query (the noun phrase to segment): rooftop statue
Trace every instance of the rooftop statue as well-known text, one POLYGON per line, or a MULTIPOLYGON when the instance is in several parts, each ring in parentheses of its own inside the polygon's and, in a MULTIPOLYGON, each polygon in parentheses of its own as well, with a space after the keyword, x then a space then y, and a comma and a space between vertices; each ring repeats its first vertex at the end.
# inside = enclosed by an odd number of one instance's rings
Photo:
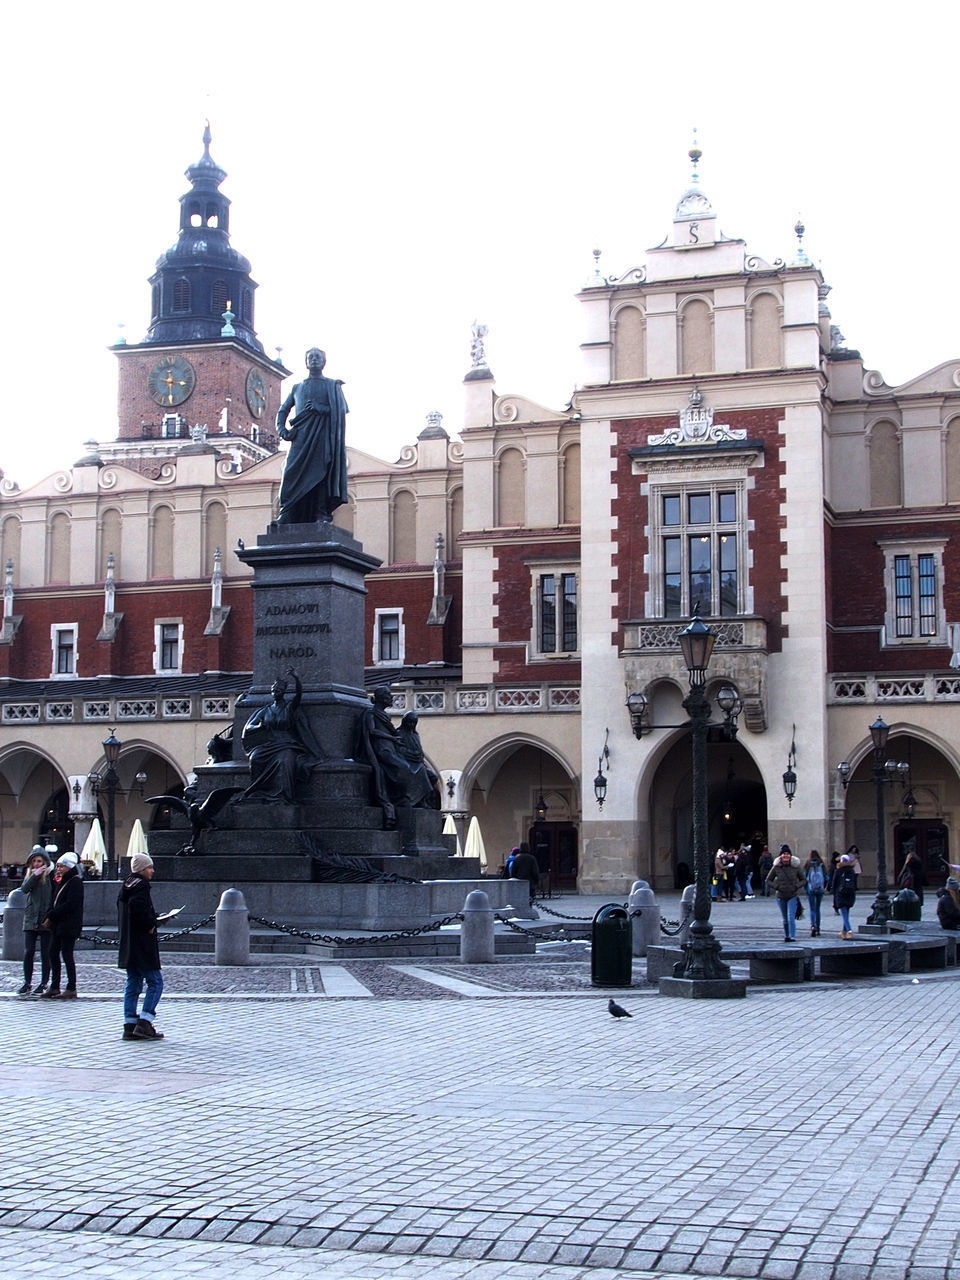
POLYGON ((306 353, 307 378, 296 384, 279 409, 276 424, 279 437, 292 443, 285 460, 281 483, 277 524, 329 521, 337 508, 347 502, 347 465, 345 441, 345 417, 348 410, 342 391, 342 382, 322 376, 327 357, 321 349, 313 348, 306 353), (295 408, 295 414, 286 426, 288 417, 295 408))

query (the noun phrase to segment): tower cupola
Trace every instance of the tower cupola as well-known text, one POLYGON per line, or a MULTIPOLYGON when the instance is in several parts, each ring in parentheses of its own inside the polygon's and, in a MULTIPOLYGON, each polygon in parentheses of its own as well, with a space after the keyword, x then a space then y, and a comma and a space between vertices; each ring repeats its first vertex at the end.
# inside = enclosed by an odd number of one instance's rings
POLYGON ((158 258, 151 283, 151 318, 145 343, 161 345, 221 339, 225 323, 233 325, 232 337, 260 353, 264 352, 254 330, 254 293, 257 287, 250 275, 250 262, 229 244, 229 200, 219 189, 227 173, 210 156, 211 131, 208 122, 203 133, 204 150, 200 159, 185 171, 191 187, 182 197, 178 241, 158 258), (225 322, 224 312, 231 312, 230 320, 225 322))

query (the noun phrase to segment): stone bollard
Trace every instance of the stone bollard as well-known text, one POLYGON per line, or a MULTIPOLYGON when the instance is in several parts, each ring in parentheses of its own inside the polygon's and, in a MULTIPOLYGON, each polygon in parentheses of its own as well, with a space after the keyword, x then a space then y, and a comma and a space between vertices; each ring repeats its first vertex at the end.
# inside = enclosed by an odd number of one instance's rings
POLYGON ((7 960, 24 960, 24 938, 23 927, 27 896, 19 889, 13 889, 9 894, 3 909, 3 930, 2 959, 7 960))
POLYGON ((680 919, 683 925, 677 936, 677 944, 681 945, 689 941, 691 928, 694 921, 693 916, 694 902, 696 890, 695 884, 690 884, 685 887, 682 893, 680 903, 680 919))
POLYGON ((495 926, 494 912, 489 903, 488 894, 479 890, 474 890, 467 895, 463 909, 464 918, 461 925, 460 936, 460 962, 465 963, 493 963, 495 958, 494 930, 495 926))
POLYGON ((247 906, 242 892, 231 888, 223 892, 215 917, 215 965, 247 965, 250 960, 250 933, 247 906))
POLYGON ((660 928, 661 912, 654 892, 645 880, 637 880, 633 884, 628 901, 628 910, 631 916, 632 932, 632 954, 637 957, 646 957, 648 947, 660 944, 660 928), (641 911, 640 915, 634 916, 633 911, 641 911))

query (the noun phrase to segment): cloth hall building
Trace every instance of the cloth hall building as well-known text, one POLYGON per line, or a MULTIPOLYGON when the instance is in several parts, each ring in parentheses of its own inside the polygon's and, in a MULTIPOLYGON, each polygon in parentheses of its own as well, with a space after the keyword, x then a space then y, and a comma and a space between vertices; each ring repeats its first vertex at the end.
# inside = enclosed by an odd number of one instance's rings
MULTIPOLYGON (((732 684, 742 705, 736 742, 713 741, 708 750, 710 841, 788 842, 800 853, 859 845, 868 882, 878 844, 870 724, 880 715, 891 727, 887 755, 903 763, 903 782, 884 789, 886 843, 896 866, 915 847, 935 880, 960 838, 960 359, 891 387, 831 325, 826 284, 799 244, 790 262, 766 260, 724 233, 697 180, 676 204, 669 233, 637 266, 609 279, 598 271, 578 295, 584 323, 581 352, 558 351, 576 388, 567 407, 550 409, 498 389, 477 331, 464 387, 464 418, 452 436, 436 414, 392 464, 349 447, 349 502, 336 516, 383 566, 367 578, 367 683, 391 685, 396 711, 416 710, 425 751, 441 778, 443 805, 461 825, 478 816, 492 871, 519 840, 529 839, 553 886, 622 894, 637 876, 668 889, 692 866, 690 740, 682 700, 689 686, 675 638, 696 607, 718 634, 706 690, 732 684), (648 729, 636 738, 625 703, 631 692, 644 694, 648 729), (788 802, 782 776, 793 760, 798 785, 788 802)), ((266 354, 256 332, 251 265, 229 243, 229 204, 206 136, 202 160, 188 169, 177 240, 150 277, 151 322, 143 342, 119 346, 119 427, 115 439, 90 443, 83 458, 22 491, 11 476, 0 485, 0 532, 5 582, 0 651, 0 863, 19 864, 40 835, 78 847, 103 801, 95 792, 110 728, 120 740, 117 849, 138 817, 147 828, 168 818, 144 798, 182 788, 250 680, 253 594, 234 547, 254 541, 274 516, 283 462, 273 426, 287 369, 266 354)))

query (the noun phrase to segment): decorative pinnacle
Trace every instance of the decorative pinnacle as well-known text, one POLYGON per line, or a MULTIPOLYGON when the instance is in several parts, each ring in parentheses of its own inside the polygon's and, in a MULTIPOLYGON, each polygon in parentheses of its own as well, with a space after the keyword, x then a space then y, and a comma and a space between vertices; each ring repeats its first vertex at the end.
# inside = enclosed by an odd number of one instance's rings
POLYGON ((698 145, 697 128, 695 125, 693 131, 693 144, 687 153, 692 163, 692 183, 697 184, 699 180, 699 176, 697 166, 702 155, 702 151, 698 145))

